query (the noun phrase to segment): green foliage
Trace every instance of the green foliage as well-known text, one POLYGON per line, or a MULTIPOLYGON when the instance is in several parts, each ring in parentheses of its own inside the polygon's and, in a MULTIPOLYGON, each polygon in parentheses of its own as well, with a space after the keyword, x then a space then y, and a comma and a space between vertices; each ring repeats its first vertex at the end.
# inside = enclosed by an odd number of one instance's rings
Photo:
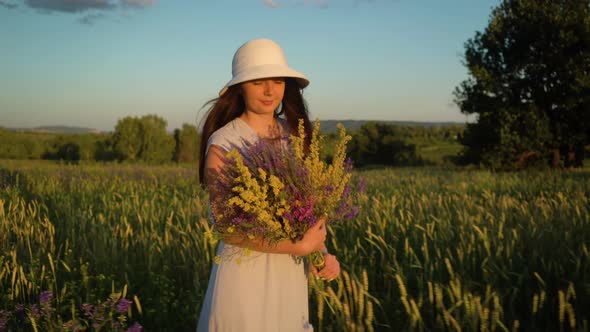
POLYGON ((184 163, 192 163, 196 162, 198 155, 199 142, 200 138, 196 127, 192 125, 187 124, 183 124, 182 129, 177 129, 174 131, 175 149, 174 156, 173 160, 177 162, 184 163))
POLYGON ((172 160, 174 149, 174 139, 166 133, 167 122, 162 118, 155 115, 147 115, 140 118, 134 117, 126 117, 119 120, 115 128, 115 132, 113 136, 113 142, 114 150, 118 155, 121 160, 138 161, 142 161, 150 163, 163 163, 172 160))
POLYGON ((479 122, 468 125, 461 139, 461 143, 468 148, 463 151, 463 162, 479 163, 497 170, 506 169, 523 168, 533 166, 541 167, 548 166, 545 145, 552 137, 548 126, 549 122, 543 113, 534 111, 524 113, 514 109, 508 109, 480 115, 479 122))
POLYGON ((166 133, 166 120, 154 115, 147 115, 140 118, 134 117, 126 117, 118 121, 114 134, 104 133, 77 133, 73 134, 29 132, 17 132, 0 129, 0 159, 40 159, 59 160, 72 163, 76 163, 80 161, 111 161, 115 160, 158 164, 173 161, 185 163, 192 163, 196 162, 199 137, 196 126, 184 124, 181 130, 176 129, 174 137, 166 133))
MULTIPOLYGON (((310 280, 310 316, 317 331, 406 331, 411 330, 444 331, 461 329, 465 331, 515 330, 536 331, 585 330, 589 325, 590 289, 587 277, 590 273, 590 252, 588 246, 590 231, 590 173, 586 170, 563 172, 534 171, 514 173, 493 173, 486 171, 450 171, 432 168, 398 168, 357 172, 354 176, 366 179, 367 190, 357 196, 360 206, 360 215, 350 222, 330 228, 327 245, 338 257, 344 273, 335 281, 310 280)), ((127 284, 129 297, 136 294, 143 314, 133 311, 133 318, 151 331, 194 331, 215 254, 215 245, 203 235, 208 229, 208 196, 199 186, 192 170, 177 166, 157 167, 121 165, 58 165, 51 163, 2 161, 0 167, 0 311, 14 309, 14 303, 36 304, 39 291, 50 289, 54 295, 56 313, 65 322, 72 318, 72 305, 77 311, 81 303, 99 303, 127 284)))
POLYGON ((195 316, 198 302, 203 295, 200 291, 206 283, 211 260, 204 252, 210 246, 202 236, 207 216, 204 192, 200 190, 193 170, 179 167, 161 169, 121 165, 99 166, 85 166, 46 164, 42 166, 32 163, 18 168, 0 168, 0 216, 0 310, 11 310, 16 303, 32 303, 41 290, 49 289, 56 296, 61 314, 68 318, 72 301, 78 306, 82 303, 97 303, 125 285, 140 299, 145 317, 141 319, 156 330, 194 330, 194 322, 187 319, 195 316))
MULTIPOLYGON (((463 135, 464 125, 444 125, 422 126, 414 126, 390 124, 386 122, 379 122, 378 124, 388 129, 395 135, 395 139, 408 146, 414 145, 417 157, 414 158, 421 161, 416 164, 435 165, 455 165, 461 146, 458 139, 463 135)), ((336 139, 336 133, 329 133, 325 135, 326 137, 326 148, 321 151, 323 160, 329 161, 332 159, 333 149, 336 139)), ((360 144, 368 143, 370 139, 364 139, 360 137, 360 128, 350 130, 346 130, 357 140, 350 143, 349 148, 357 150, 361 149, 360 144)), ((350 155, 357 166, 370 164, 363 161, 361 156, 350 155)), ((407 160, 401 162, 402 165, 408 164, 407 160)), ((378 163, 382 164, 383 160, 378 163)))
MULTIPOLYGON (((0 310, 0 332, 11 331, 46 331, 51 332, 55 331, 68 332, 87 331, 98 332, 102 331, 117 332, 128 332, 139 331, 143 328, 136 322, 129 324, 127 315, 132 313, 132 302, 124 297, 125 288, 123 293, 112 293, 107 300, 95 304, 83 303, 78 307, 72 301, 67 319, 61 313, 55 309, 59 309, 59 302, 49 290, 41 292, 36 303, 17 304, 13 310, 0 310)), ((137 308, 141 312, 140 302, 136 302, 137 308)))
POLYGON ((19 160, 28 159, 41 159, 60 160, 72 162, 95 160, 107 161, 114 159, 110 139, 110 134, 97 134, 93 133, 77 134, 63 134, 36 132, 17 132, 0 129, 0 159, 15 159, 19 160))
POLYGON ((368 122, 352 135, 352 140, 349 144, 349 153, 356 166, 377 165, 392 165, 396 166, 411 165, 419 165, 423 161, 416 155, 416 145, 405 143, 400 137, 400 127, 372 122, 368 122))
POLYGON ((101 160, 112 160, 113 154, 109 151, 110 147, 108 143, 110 135, 106 134, 56 134, 52 139, 48 141, 48 148, 42 157, 45 159, 56 160, 61 160, 71 162, 101 160))
POLYGON ((113 145, 114 151, 120 159, 125 160, 135 161, 140 159, 140 152, 143 144, 142 133, 142 128, 141 119, 134 117, 125 117, 117 122, 113 136, 113 145))
MULTIPOLYGON (((175 129, 171 139, 163 138, 161 119, 152 119, 147 122, 155 122, 156 126, 142 124, 142 118, 127 117, 120 120, 115 133, 91 133, 77 134, 25 132, 15 132, 0 129, 0 159, 40 159, 59 160, 71 163, 94 161, 111 161, 118 160, 128 162, 164 163, 170 161, 181 163, 196 163, 198 154, 200 136, 195 125, 183 124, 181 129, 175 129), (155 139, 153 134, 142 136, 143 128, 158 132, 155 139), (171 140, 175 143, 170 160, 164 158, 168 156, 171 140), (143 141, 157 142, 151 143, 143 141)), ((388 142, 378 142, 380 146, 390 144, 385 149, 404 152, 407 154, 398 154, 393 163, 397 165, 420 164, 419 163, 441 165, 453 162, 460 149, 459 138, 463 134, 464 125, 399 126, 382 122, 378 124, 391 134, 388 142), (408 159, 422 160, 417 163, 408 159)), ((326 134, 326 149, 322 150, 322 158, 329 161, 332 157, 332 150, 336 137, 335 133, 326 134)), ((385 164, 392 161, 378 156, 368 157, 378 164, 385 164)), ((360 129, 352 130, 353 135, 359 135, 360 129)), ((365 164, 362 159, 357 165, 365 164)), ((357 143, 363 141, 362 137, 357 143)))
POLYGON ((141 124, 142 142, 139 156, 141 160, 152 163, 160 163, 169 162, 172 158, 174 150, 174 141, 172 137, 166 133, 167 121, 162 118, 155 115, 147 115, 140 118, 141 124))
POLYGON ((573 151, 565 161, 567 165, 582 165, 583 146, 590 143, 590 61, 590 0, 504 0, 492 13, 487 27, 483 33, 479 32, 465 43, 465 65, 469 71, 470 78, 455 89, 456 102, 465 114, 478 114, 477 123, 468 124, 463 142, 465 148, 463 160, 497 168, 510 168, 521 167, 526 163, 526 156, 534 155, 556 166, 560 162, 559 150, 573 151))
POLYGON ((26 135, 5 130, 0 128, 0 159, 40 159, 45 150, 45 140, 41 139, 35 135, 26 135))

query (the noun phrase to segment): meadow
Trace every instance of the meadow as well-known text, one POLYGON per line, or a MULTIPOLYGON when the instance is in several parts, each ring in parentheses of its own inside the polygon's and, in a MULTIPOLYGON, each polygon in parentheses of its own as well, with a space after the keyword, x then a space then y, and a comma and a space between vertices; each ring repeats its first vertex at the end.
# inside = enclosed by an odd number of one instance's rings
MULTIPOLYGON (((339 258, 344 273, 336 281, 326 282, 310 278, 310 318, 317 331, 417 331, 426 330, 473 331, 590 331, 590 174, 589 170, 497 173, 481 170, 426 167, 355 171, 354 177, 365 180, 367 189, 356 197, 361 211, 355 220, 331 227, 328 246, 339 258)), ((215 246, 204 234, 209 229, 207 195, 198 185, 194 168, 179 166, 149 166, 106 164, 75 165, 35 162, 0 161, 0 330, 58 330, 75 327, 102 330, 125 329, 136 321, 147 331, 194 331, 213 261, 215 246), (105 308, 100 321, 97 309, 89 314, 89 306, 105 308)))

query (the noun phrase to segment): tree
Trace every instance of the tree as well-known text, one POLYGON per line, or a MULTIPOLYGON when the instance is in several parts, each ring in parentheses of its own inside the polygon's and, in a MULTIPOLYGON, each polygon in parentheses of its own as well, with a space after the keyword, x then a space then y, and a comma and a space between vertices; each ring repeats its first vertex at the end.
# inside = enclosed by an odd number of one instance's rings
POLYGON ((140 118, 142 136, 141 137, 142 141, 140 155, 141 160, 151 163, 162 163, 171 161, 173 156, 174 148, 174 139, 166 133, 167 121, 162 118, 155 115, 147 115, 140 118))
POLYGON ((142 147, 142 125, 140 119, 135 117, 126 117, 119 120, 115 128, 115 131, 113 137, 113 145, 115 153, 123 160, 129 160, 134 161, 139 159, 139 155, 142 147))
POLYGON ((416 155, 416 146, 413 144, 406 144, 400 137, 402 131, 399 126, 385 124, 373 122, 368 122, 352 135, 352 139, 349 145, 349 154, 357 166, 374 165, 409 166, 419 165, 424 162, 416 155))
POLYGON ((116 160, 117 156, 113 149, 113 134, 109 134, 104 136, 100 139, 95 142, 95 152, 94 159, 97 161, 109 161, 116 160))
POLYGON ((199 135, 196 126, 187 124, 183 124, 182 129, 175 129, 174 133, 174 137, 176 144, 175 152, 173 159, 177 162, 188 163, 192 163, 197 160, 199 135))
POLYGON ((581 165, 584 147, 590 139, 590 0, 505 0, 492 11, 487 28, 465 43, 465 63, 470 77, 455 89, 455 101, 464 114, 478 114, 476 123, 468 124, 462 139, 465 160, 494 167, 512 167, 526 155, 536 155, 550 160, 553 166, 560 166, 562 153, 567 151, 566 165, 581 165))
POLYGON ((163 163, 171 160, 174 149, 174 139, 166 133, 167 122, 162 118, 155 115, 147 115, 140 118, 134 117, 126 117, 118 121, 113 136, 113 142, 114 152, 118 155, 120 160, 143 161, 151 163, 163 163))

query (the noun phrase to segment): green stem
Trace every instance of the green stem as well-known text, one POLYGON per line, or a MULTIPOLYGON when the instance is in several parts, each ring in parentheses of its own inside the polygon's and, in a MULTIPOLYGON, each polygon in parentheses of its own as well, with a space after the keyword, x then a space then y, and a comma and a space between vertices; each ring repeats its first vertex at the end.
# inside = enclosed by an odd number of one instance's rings
POLYGON ((318 271, 322 270, 325 266, 325 260, 324 256, 322 252, 318 250, 317 250, 315 251, 314 251, 308 255, 308 259, 311 265, 313 265, 318 271))

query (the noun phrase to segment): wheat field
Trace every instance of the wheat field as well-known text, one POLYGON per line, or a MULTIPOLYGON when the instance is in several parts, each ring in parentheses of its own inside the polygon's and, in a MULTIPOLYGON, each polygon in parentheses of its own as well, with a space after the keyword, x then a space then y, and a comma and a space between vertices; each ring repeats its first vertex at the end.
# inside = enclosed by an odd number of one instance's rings
MULTIPOLYGON (((356 171, 354 177, 366 182, 366 190, 356 196, 360 209, 359 216, 349 223, 331 226, 327 247, 338 256, 343 272, 341 277, 331 283, 310 278, 310 318, 317 331, 506 331, 529 330, 552 331, 589 331, 590 324, 590 171, 573 171, 498 173, 480 170, 429 168, 404 168, 356 171)), ((50 290, 55 311, 38 324, 55 330, 66 329, 68 320, 77 315, 84 303, 99 303, 114 293, 124 292, 133 302, 127 318, 141 323, 147 331, 194 331, 214 256, 215 244, 203 235, 208 229, 207 195, 198 185, 193 166, 73 165, 19 161, 0 161, 0 321, 18 306, 38 303, 41 292, 50 290)), ((8 328, 25 331, 36 328, 25 316, 8 322, 8 328)))

